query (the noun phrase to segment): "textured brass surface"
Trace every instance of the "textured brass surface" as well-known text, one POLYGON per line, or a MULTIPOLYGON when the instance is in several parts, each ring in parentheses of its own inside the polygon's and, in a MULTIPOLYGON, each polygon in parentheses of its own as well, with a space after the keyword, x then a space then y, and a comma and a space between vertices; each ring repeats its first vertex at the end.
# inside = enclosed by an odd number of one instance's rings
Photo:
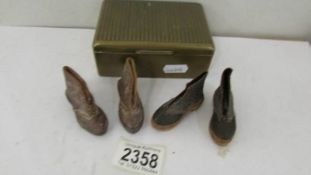
POLYGON ((202 72, 207 70, 214 52, 214 46, 210 35, 202 6, 196 3, 176 2, 142 1, 106 0, 103 4, 96 31, 93 46, 99 73, 100 75, 109 76, 120 76, 122 71, 122 67, 125 60, 129 56, 134 58, 137 65, 137 72, 139 77, 187 77, 192 78, 202 72), (162 67, 167 64, 188 64, 189 70, 185 73, 173 73, 165 74, 162 67))

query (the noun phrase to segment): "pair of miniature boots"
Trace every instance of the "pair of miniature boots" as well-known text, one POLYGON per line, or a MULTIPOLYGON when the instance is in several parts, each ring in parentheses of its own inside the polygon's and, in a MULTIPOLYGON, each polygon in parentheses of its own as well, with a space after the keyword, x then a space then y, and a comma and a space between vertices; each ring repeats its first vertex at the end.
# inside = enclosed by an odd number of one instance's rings
MULTIPOLYGON (((85 82, 74 70, 67 66, 63 68, 67 88, 66 91, 66 95, 74 110, 77 120, 81 127, 96 135, 101 135, 106 132, 108 125, 108 121, 105 114, 95 103, 94 99, 85 82)), ((203 88, 207 73, 204 72, 187 84, 185 89, 178 95, 162 105, 157 109, 152 118, 152 124, 156 129, 165 130, 170 129, 177 125, 186 114, 199 108, 204 100, 203 88)), ((230 78, 232 72, 232 68, 226 68, 222 75, 221 84, 216 90, 213 98, 214 104, 214 111, 210 122, 209 131, 215 143, 223 146, 228 144, 233 138, 236 128, 235 116, 233 106, 233 96, 231 91, 230 78)), ((144 119, 144 112, 142 104, 137 91, 137 74, 134 60, 131 58, 127 58, 123 70, 121 78, 118 82, 118 90, 120 98, 119 107, 119 119, 126 130, 131 133, 137 133, 142 126, 144 119)))
MULTIPOLYGON (((81 127, 85 129, 91 133, 97 135, 101 135, 105 133, 107 129, 108 125, 108 121, 106 116, 104 112, 96 105, 94 99, 87 86, 86 82, 71 68, 66 65, 63 69, 67 89, 66 90, 66 94, 67 98, 71 104, 75 113, 77 120, 81 127)), ((119 111, 119 116, 120 120, 124 127, 128 132, 133 133, 137 132, 141 127, 143 123, 144 117, 143 107, 137 91, 137 77, 135 65, 133 58, 127 58, 126 60, 121 78, 118 82, 118 91, 120 96, 119 111)))
MULTIPOLYGON (((205 80, 207 73, 205 72, 200 75, 187 84, 185 90, 178 95, 162 105, 156 111, 153 116, 152 120, 152 124, 156 129, 163 130, 167 130, 172 128, 178 124, 185 115, 187 113, 195 110, 199 108, 204 100, 203 89, 205 80)), ((216 89, 214 96, 214 111, 210 123, 209 130, 212 137, 215 143, 222 146, 227 145, 231 140, 235 132, 236 128, 235 116, 233 108, 233 98, 230 86, 230 76, 232 72, 232 68, 226 68, 222 75, 221 85, 216 89)))

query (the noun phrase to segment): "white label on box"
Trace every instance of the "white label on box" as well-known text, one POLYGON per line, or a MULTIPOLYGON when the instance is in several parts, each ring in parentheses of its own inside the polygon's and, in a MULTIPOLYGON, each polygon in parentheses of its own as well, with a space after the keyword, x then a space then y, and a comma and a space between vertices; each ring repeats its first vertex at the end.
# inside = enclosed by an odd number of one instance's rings
POLYGON ((113 164, 120 168, 131 172, 143 174, 148 175, 160 175, 162 171, 163 164, 165 155, 165 148, 164 146, 154 145, 148 145, 134 142, 121 138, 118 144, 113 161, 113 164))
POLYGON ((186 64, 176 64, 174 65, 165 65, 163 68, 163 72, 166 73, 186 73, 188 70, 188 65, 186 64))

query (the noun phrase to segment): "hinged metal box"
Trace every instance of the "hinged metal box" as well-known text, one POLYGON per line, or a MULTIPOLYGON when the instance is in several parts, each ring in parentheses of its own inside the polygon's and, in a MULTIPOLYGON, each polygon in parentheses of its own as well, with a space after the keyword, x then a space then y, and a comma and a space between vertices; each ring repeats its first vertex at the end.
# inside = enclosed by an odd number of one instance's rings
POLYGON ((123 66, 126 57, 133 57, 136 63, 137 71, 139 77, 164 77, 187 78, 192 78, 207 70, 214 52, 214 46, 210 35, 202 6, 196 3, 180 2, 142 1, 115 0, 105 0, 100 14, 93 45, 93 47, 99 74, 103 76, 120 76, 123 66))

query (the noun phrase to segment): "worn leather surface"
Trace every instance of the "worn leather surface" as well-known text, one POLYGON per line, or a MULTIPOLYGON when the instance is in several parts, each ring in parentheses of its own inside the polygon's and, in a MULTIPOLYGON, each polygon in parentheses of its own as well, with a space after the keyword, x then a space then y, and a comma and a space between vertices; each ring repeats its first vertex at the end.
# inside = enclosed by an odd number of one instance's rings
POLYGON ((185 90, 183 91, 178 95, 162 105, 158 108, 154 114, 152 119, 156 124, 161 125, 169 125, 174 124, 174 123, 179 121, 183 116, 183 115, 196 109, 199 108, 204 99, 203 90, 205 79, 207 75, 206 71, 200 75, 187 84, 185 90))
POLYGON ((136 68, 134 60, 131 58, 127 58, 125 62, 123 70, 121 79, 118 82, 118 90, 120 98, 119 107, 119 117, 122 124, 127 131, 131 133, 135 133, 139 131, 142 126, 144 119, 144 112, 143 108, 137 89, 137 79, 136 68))
POLYGON ((108 125, 108 121, 106 116, 104 112, 96 105, 92 95, 88 89, 87 85, 83 79, 71 68, 66 65, 63 69, 67 89, 66 90, 66 96, 68 100, 72 106, 76 116, 77 120, 81 127, 92 133, 96 135, 101 135, 105 133, 107 129, 108 125))
POLYGON ((214 110, 210 124, 210 128, 217 137, 224 140, 231 140, 234 135, 236 129, 236 125, 235 116, 233 105, 233 96, 231 90, 230 75, 231 77, 232 69, 230 68, 226 68, 228 69, 225 69, 222 75, 221 85, 216 89, 213 99, 214 103, 214 110))

